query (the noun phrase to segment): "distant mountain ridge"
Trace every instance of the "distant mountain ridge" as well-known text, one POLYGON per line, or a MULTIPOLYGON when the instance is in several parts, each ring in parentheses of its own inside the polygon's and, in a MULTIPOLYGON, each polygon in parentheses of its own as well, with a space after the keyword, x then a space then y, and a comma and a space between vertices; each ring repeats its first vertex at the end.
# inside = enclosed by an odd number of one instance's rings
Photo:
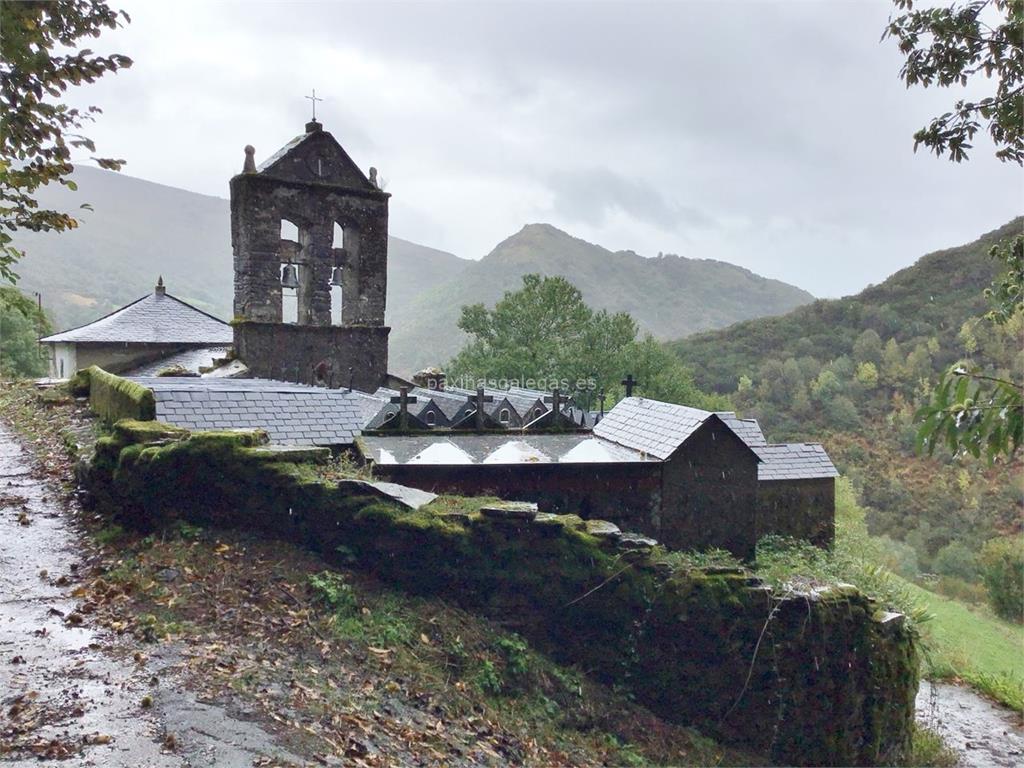
POLYGON ((614 312, 628 311, 644 330, 663 340, 728 325, 739 320, 783 313, 814 300, 810 293, 782 282, 761 277, 748 270, 725 262, 671 256, 645 258, 631 251, 614 252, 572 236, 548 224, 529 224, 478 262, 471 262, 453 278, 408 304, 392 308, 391 356, 409 369, 444 362, 458 352, 466 338, 456 326, 463 304, 481 302, 491 307, 507 291, 520 288, 522 275, 533 273, 565 277, 579 289, 589 306, 614 312))
MULTIPOLYGON (((465 338, 456 326, 463 305, 480 301, 491 306, 507 291, 519 288, 522 275, 533 272, 566 277, 580 289, 588 303, 599 309, 630 312, 642 327, 662 340, 725 326, 743 319, 780 314, 814 299, 808 292, 724 262, 668 256, 648 259, 630 251, 614 252, 574 237, 547 224, 530 224, 500 244, 478 263, 394 237, 389 238, 388 301, 387 321, 391 328, 391 370, 407 374, 427 364, 443 364, 458 352, 465 338)), ((40 190, 40 204, 70 211, 87 201, 94 210, 80 212, 81 227, 63 234, 18 232, 14 243, 29 254, 17 267, 22 290, 40 292, 58 327, 81 325, 149 292, 161 274, 172 294, 224 319, 231 318, 232 274, 228 200, 82 166, 75 171, 78 193, 54 186, 40 190)))

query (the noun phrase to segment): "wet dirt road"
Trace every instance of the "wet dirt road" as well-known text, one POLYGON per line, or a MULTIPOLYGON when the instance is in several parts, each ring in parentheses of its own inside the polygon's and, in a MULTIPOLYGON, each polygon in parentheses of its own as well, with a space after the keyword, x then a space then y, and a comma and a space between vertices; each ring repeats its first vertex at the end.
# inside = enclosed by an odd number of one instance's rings
POLYGON ((970 768, 1016 768, 1024 763, 1024 731, 1020 716, 1005 708, 995 705, 968 688, 944 683, 933 683, 922 680, 917 699, 917 720, 940 734, 948 745, 960 753, 960 765, 970 768))
POLYGON ((78 539, 57 489, 48 485, 29 452, 21 446, 7 426, 0 422, 0 766, 38 766, 41 758, 59 760, 60 766, 120 768, 250 767, 254 765, 306 765, 304 761, 276 745, 272 737, 254 723, 233 717, 221 707, 198 700, 177 681, 171 668, 173 649, 157 652, 140 666, 125 648, 117 648, 115 639, 95 631, 76 611, 72 593, 80 565, 78 539), (173 734, 173 749, 164 745, 168 734, 173 734))

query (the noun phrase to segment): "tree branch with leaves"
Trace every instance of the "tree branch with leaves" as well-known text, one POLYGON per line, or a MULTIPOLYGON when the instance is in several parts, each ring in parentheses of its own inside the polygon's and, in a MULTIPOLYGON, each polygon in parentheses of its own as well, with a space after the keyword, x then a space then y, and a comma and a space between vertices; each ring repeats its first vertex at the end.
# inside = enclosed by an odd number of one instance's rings
POLYGON ((948 155, 950 160, 957 162, 967 159, 972 140, 983 125, 997 148, 996 155, 1000 160, 1024 164, 1024 0, 981 0, 936 7, 914 8, 914 0, 893 0, 899 14, 891 17, 881 39, 895 38, 905 61, 899 75, 907 86, 938 87, 966 86, 980 75, 995 81, 995 92, 976 101, 964 99, 956 100, 953 110, 934 118, 914 134, 914 150, 923 145, 939 156, 948 155))
MULTIPOLYGON (((939 444, 945 444, 954 454, 965 453, 977 458, 984 453, 991 462, 1000 456, 1012 456, 1024 441, 1024 383, 1013 380, 1010 376, 992 375, 968 360, 956 364, 945 374, 925 405, 918 411, 916 417, 921 423, 917 438, 919 451, 927 450, 930 456, 939 444)), ((1011 243, 994 246, 990 255, 1005 264, 1005 271, 985 293, 994 305, 984 318, 997 325, 1020 324, 1024 311, 1022 288, 1024 284, 1024 236, 1018 236, 1011 243)))
MULTIPOLYGON (((80 131, 102 111, 97 106, 76 109, 60 102, 69 88, 96 81, 103 74, 132 66, 131 59, 121 54, 99 55, 78 45, 83 38, 98 37, 103 29, 114 29, 131 19, 122 11, 113 11, 103 0, 0 0, 0 188, 0 278, 15 281, 14 264, 25 255, 13 245, 13 233, 19 230, 42 231, 63 231, 77 227, 77 220, 68 212, 40 208, 35 196, 40 186, 55 182, 74 190, 72 150, 96 151, 95 143, 80 131)), ((125 161, 109 158, 91 157, 100 167, 118 171, 125 161)))

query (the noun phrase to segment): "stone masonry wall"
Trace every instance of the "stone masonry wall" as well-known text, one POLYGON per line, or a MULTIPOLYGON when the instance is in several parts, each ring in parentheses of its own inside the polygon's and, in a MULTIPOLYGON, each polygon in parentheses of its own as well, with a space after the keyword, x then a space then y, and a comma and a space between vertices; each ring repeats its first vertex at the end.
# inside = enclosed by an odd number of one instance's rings
POLYGON ((324 360, 327 364, 326 385, 338 388, 351 386, 362 391, 373 392, 381 385, 387 373, 389 328, 357 326, 305 326, 271 323, 235 322, 234 327, 235 350, 239 358, 246 362, 253 376, 309 384, 315 383, 314 369, 324 360))
POLYGON ((153 422, 119 422, 112 435, 99 440, 85 480, 100 509, 129 524, 149 529, 182 520, 205 525, 242 527, 305 544, 329 559, 344 557, 413 593, 436 595, 515 626, 539 648, 609 684, 621 685, 663 717, 763 751, 781 765, 878 765, 899 763, 909 746, 917 682, 917 651, 914 631, 849 586, 781 596, 742 571, 688 570, 665 549, 600 521, 584 521, 575 516, 487 511, 409 510, 319 479, 311 467, 276 458, 259 432, 193 434, 153 422))
POLYGON ((757 499, 757 521, 758 537, 773 534, 806 540, 819 546, 831 547, 835 537, 835 479, 830 477, 813 479, 762 481, 758 484, 757 499))
POLYGON ((471 496, 494 496, 537 503, 542 511, 563 514, 572 513, 587 519, 596 518, 608 520, 624 528, 658 538, 663 538, 659 523, 661 508, 661 464, 648 463, 527 464, 482 464, 453 466, 410 464, 374 466, 374 475, 390 481, 434 492, 471 496))

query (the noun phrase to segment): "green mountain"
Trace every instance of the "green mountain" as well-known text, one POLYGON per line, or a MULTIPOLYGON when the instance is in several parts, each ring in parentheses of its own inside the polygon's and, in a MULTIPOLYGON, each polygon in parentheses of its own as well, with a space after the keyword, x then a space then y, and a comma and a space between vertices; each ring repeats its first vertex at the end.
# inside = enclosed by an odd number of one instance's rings
POLYGON ((812 303, 782 316, 746 321, 717 331, 695 335, 668 344, 691 369, 700 388, 729 394, 739 411, 759 418, 774 439, 821 440, 870 508, 868 520, 872 533, 892 537, 894 563, 906 575, 953 597, 971 597, 976 590, 977 554, 986 539, 1022 529, 1024 477, 1020 458, 993 466, 938 449, 933 458, 916 455, 914 441, 917 428, 913 415, 941 374, 956 361, 969 357, 995 375, 1019 377, 1024 367, 1024 329, 1019 321, 1000 327, 980 318, 989 308, 983 293, 998 273, 1000 263, 988 256, 992 246, 1024 232, 1024 216, 968 244, 928 254, 911 266, 851 297, 812 303))
POLYGON ((834 300, 818 300, 780 316, 755 319, 712 332, 694 335, 669 344, 693 368, 699 386, 722 392, 734 390, 741 375, 753 376, 764 360, 811 356, 826 361, 851 352, 856 338, 866 330, 875 330, 883 340, 894 337, 901 345, 918 338, 937 337, 942 345, 936 362, 940 368, 962 356, 955 341, 963 321, 986 310, 986 302, 982 292, 994 278, 998 266, 987 254, 994 244, 1024 231, 1024 217, 1020 217, 968 244, 928 254, 909 267, 896 272, 878 286, 870 286, 858 294, 834 300))
POLYGON ((522 275, 533 273, 566 277, 580 290, 589 307, 630 313, 645 330, 664 340, 702 330, 722 327, 738 320, 782 313, 814 299, 808 292, 782 282, 764 278, 740 267, 720 261, 683 258, 673 255, 647 259, 631 251, 614 252, 574 237, 547 224, 530 224, 501 243, 481 261, 470 264, 454 278, 419 297, 416 301, 393 309, 392 359, 407 371, 428 364, 444 363, 458 352, 466 338, 456 327, 462 304, 480 302, 491 307, 507 291, 520 288, 522 275))
MULTIPOLYGON (((427 364, 443 364, 458 352, 465 338, 456 327, 462 305, 479 301, 492 306, 506 291, 519 288, 521 276, 531 272, 565 276, 581 289, 587 302, 595 308, 630 312, 644 328, 663 340, 741 320, 784 312, 814 299, 805 291, 723 262, 667 256, 649 260, 629 251, 614 253, 543 224, 534 224, 505 240, 479 263, 393 237, 389 239, 388 322, 391 326, 391 369, 397 373, 409 373, 427 364)), ((231 316, 232 276, 228 201, 83 166, 75 171, 78 192, 52 186, 41 190, 40 201, 43 206, 72 210, 87 201, 93 209, 80 211, 81 227, 63 234, 19 232, 14 243, 29 254, 18 266, 23 291, 39 291, 58 328, 81 324, 109 312, 151 290, 160 274, 173 294, 225 319, 231 316)))

